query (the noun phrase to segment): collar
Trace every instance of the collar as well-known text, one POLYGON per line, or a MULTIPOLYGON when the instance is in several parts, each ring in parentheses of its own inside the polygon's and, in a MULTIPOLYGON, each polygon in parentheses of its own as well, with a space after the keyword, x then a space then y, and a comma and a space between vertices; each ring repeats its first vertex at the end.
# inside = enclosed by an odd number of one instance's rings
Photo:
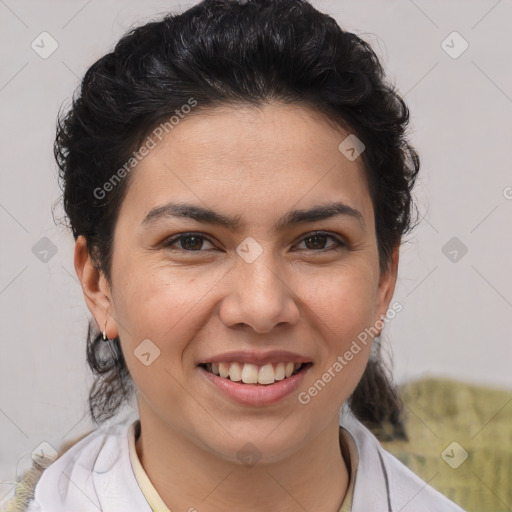
POLYGON ((354 440, 359 458, 358 465, 358 470, 355 478, 352 511, 393 512, 391 498, 388 474, 382 457, 380 444, 373 434, 357 420, 348 407, 344 406, 340 415, 340 424, 354 440), (359 479, 358 475, 363 475, 359 479))
MULTIPOLYGON (((140 434, 140 419, 136 419, 130 426, 128 430, 129 457, 135 477, 141 490, 149 504, 153 512, 171 512, 154 487, 143 467, 138 457, 135 444, 136 440, 140 434)), ((355 442, 349 432, 344 428, 340 426, 339 433, 339 442, 343 457, 349 468, 349 482, 346 494, 339 512, 351 512, 355 482, 355 477, 357 473, 359 459, 355 442)))
MULTIPOLYGON (((81 512, 97 512, 101 510, 112 512, 153 512, 140 488, 132 468, 129 452, 129 443, 128 432, 134 421, 133 416, 109 427, 100 427, 84 438, 67 451, 45 470, 35 490, 35 505, 28 512, 69 512, 69 510, 81 510, 81 512)), ((359 458, 357 473, 354 480, 352 512, 398 512, 391 505, 389 478, 377 439, 346 408, 340 417, 340 426, 344 428, 354 440, 359 458)))

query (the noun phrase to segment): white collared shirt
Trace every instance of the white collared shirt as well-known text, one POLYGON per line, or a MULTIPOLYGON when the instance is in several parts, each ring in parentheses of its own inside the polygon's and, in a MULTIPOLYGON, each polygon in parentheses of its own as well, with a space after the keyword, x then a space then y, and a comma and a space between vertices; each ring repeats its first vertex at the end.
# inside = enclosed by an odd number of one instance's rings
MULTIPOLYGON (((136 440, 140 433, 140 420, 136 419, 130 426, 128 432, 129 456, 136 480, 153 512, 171 512, 160 496, 150 480, 141 463, 138 457, 136 449, 136 440)), ((346 493, 341 506, 338 512, 351 512, 354 486, 358 463, 357 449, 355 442, 351 436, 344 428, 340 426, 340 447, 345 461, 348 461, 349 471, 349 481, 346 493)))
MULTIPOLYGON (((109 428, 99 428, 86 436, 64 453, 44 470, 36 486, 34 498, 26 512, 154 512, 145 495, 161 508, 155 508, 156 512, 168 512, 167 508, 157 493, 136 457, 134 431, 138 420, 130 417, 121 422, 112 424, 109 428)), ((375 436, 345 407, 340 417, 340 424, 347 436, 349 450, 353 455, 356 448, 356 457, 350 456, 351 476, 349 488, 341 510, 355 512, 463 512, 463 510, 429 486, 394 457, 382 448, 375 436), (352 493, 351 508, 347 508, 349 498, 352 493)))

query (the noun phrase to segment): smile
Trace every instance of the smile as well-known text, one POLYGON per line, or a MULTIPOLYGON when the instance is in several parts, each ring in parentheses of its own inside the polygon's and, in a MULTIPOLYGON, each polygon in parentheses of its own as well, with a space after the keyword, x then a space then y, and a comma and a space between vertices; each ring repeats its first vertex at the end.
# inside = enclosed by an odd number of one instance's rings
POLYGON ((313 365, 311 362, 259 362, 261 364, 232 362, 202 363, 196 367, 215 392, 224 396, 231 401, 248 406, 261 406, 274 404, 284 399, 297 390, 313 365))
POLYGON ((298 363, 288 362, 268 363, 260 366, 255 364, 232 362, 222 362, 218 363, 207 363, 200 365, 207 371, 224 379, 228 379, 234 382, 240 382, 246 384, 253 384, 270 385, 288 378, 300 371, 304 364, 298 363))

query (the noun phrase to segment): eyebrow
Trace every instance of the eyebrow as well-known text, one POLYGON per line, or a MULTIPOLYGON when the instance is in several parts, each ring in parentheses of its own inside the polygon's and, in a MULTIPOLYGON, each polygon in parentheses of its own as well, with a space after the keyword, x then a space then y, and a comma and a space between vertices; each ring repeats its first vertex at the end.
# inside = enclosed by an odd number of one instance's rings
MULTIPOLYGON (((153 208, 146 216, 140 225, 146 225, 163 218, 175 217, 180 218, 189 218, 199 222, 222 226, 232 231, 236 231, 244 227, 245 223, 241 216, 228 216, 200 206, 184 203, 170 203, 153 208)), ((294 225, 324 220, 336 217, 344 216, 356 219, 364 230, 366 227, 364 218, 361 212, 342 202, 336 202, 327 204, 315 206, 309 209, 295 210, 289 212, 279 219, 273 227, 273 231, 277 233, 282 231, 294 225)))

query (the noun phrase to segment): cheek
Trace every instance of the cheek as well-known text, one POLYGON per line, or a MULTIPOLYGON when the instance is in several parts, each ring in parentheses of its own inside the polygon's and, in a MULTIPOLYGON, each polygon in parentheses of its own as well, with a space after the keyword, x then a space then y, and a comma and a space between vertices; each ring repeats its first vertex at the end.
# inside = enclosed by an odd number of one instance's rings
POLYGON ((182 391, 182 383, 186 381, 182 358, 188 344, 201 325, 199 316, 201 300, 206 291, 214 284, 197 278, 176 278, 176 268, 172 272, 154 268, 140 269, 135 267, 125 269, 130 279, 117 287, 114 299, 122 348, 128 369, 139 392, 143 393, 147 401, 154 404, 163 403, 173 404, 176 409, 184 410, 191 405, 186 401, 182 391))
POLYGON ((308 294, 306 307, 310 320, 314 323, 318 342, 316 346, 317 363, 297 397, 300 404, 304 406, 304 411, 311 418, 334 415, 342 404, 349 398, 363 375, 371 350, 371 338, 365 330, 371 325, 373 318, 376 284, 374 280, 374 272, 369 264, 346 265, 315 282, 317 286, 308 294))
POLYGON ((321 280, 316 280, 315 285, 309 292, 304 288, 304 294, 307 298, 307 304, 319 318, 327 331, 326 339, 333 339, 338 338, 340 344, 346 343, 349 338, 358 334, 373 323, 376 303, 376 292, 378 284, 372 267, 363 263, 356 265, 347 265, 337 271, 330 272, 323 276, 321 280))
POLYGON ((337 378, 331 379, 337 383, 331 387, 331 392, 342 398, 348 398, 342 396, 344 390, 351 390, 355 387, 365 368, 371 349, 372 336, 368 332, 374 321, 376 284, 371 269, 364 266, 354 267, 341 272, 332 274, 328 279, 324 279, 309 297, 307 306, 313 311, 320 335, 324 342, 319 355, 321 362, 320 372, 330 371, 331 375, 335 374, 337 378))
POLYGON ((115 299, 116 307, 116 312, 123 323, 119 330, 124 332, 123 340, 130 341, 130 345, 135 345, 144 339, 148 338, 152 340, 162 349, 171 350, 175 352, 180 348, 180 342, 187 339, 186 334, 195 324, 194 320, 197 314, 201 300, 211 286, 210 279, 200 279, 196 277, 186 277, 186 272, 182 272, 182 276, 176 277, 181 271, 176 269, 170 270, 154 268, 140 269, 135 268, 128 273, 131 277, 122 289, 118 289, 115 299))

